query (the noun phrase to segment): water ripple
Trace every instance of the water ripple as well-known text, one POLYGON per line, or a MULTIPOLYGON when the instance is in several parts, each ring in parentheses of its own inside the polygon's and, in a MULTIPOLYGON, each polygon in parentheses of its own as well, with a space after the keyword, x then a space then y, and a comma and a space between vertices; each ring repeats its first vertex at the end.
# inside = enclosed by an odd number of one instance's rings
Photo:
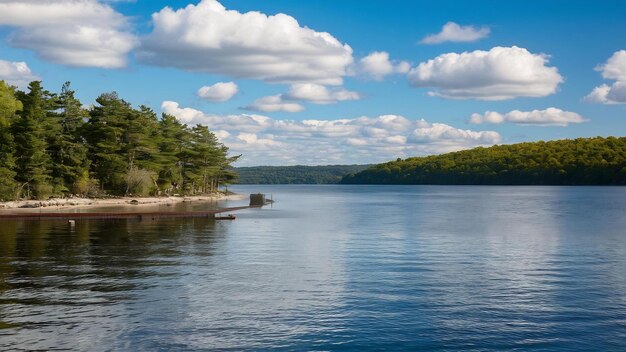
MULTIPOLYGON (((81 221, 71 230, 64 222, 0 223, 0 350, 286 350, 591 351, 626 350, 626 222, 626 188, 559 187, 267 186, 265 190, 279 200, 273 207, 242 212, 234 222, 215 222, 205 219, 81 221)), ((238 187, 242 193, 253 193, 261 189, 238 187)))

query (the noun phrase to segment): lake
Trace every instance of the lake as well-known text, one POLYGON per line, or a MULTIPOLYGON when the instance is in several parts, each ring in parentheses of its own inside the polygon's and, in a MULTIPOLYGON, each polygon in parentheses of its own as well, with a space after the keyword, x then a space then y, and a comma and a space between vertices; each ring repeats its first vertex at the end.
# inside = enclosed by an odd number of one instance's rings
MULTIPOLYGON (((276 201, 271 207, 241 211, 235 221, 214 221, 206 219, 118 220, 79 220, 73 229, 64 221, 5 221, 0 224, 0 350, 38 349, 47 350, 286 350, 589 351, 626 350, 626 187, 574 187, 261 185, 228 187, 237 193, 270 193, 276 201)), ((246 202, 229 200, 218 205, 236 206, 246 202)))

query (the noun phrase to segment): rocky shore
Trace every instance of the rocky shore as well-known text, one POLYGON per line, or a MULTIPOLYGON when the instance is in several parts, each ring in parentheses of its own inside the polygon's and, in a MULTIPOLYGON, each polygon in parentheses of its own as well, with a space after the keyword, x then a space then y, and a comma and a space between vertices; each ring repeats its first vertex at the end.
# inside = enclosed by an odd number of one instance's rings
POLYGON ((84 208, 110 206, 136 206, 149 205, 172 204, 183 202, 214 201, 219 200, 234 200, 245 199, 245 196, 237 194, 231 194, 227 195, 220 193, 218 194, 193 196, 181 197, 183 196, 160 197, 130 197, 108 198, 54 198, 47 200, 28 200, 20 201, 0 202, 0 211, 6 210, 17 211, 30 211, 38 209, 84 208))

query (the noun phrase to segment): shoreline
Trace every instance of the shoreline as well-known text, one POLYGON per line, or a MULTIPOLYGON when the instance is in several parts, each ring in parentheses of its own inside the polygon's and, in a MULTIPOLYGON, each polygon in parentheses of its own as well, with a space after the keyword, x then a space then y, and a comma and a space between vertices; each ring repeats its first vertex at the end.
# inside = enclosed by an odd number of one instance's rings
POLYGON ((151 205, 171 205, 180 203, 231 200, 243 200, 248 198, 240 194, 226 194, 218 193, 218 194, 187 196, 149 197, 130 197, 108 198, 55 198, 40 201, 32 200, 0 202, 0 214, 5 213, 34 213, 46 210, 75 209, 86 209, 104 207, 129 206, 141 209, 151 205))

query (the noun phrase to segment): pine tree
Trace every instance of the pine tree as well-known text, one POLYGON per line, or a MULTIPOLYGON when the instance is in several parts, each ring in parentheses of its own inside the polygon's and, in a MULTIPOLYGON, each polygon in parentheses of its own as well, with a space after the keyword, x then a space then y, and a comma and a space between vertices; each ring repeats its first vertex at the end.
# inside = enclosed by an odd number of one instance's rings
POLYGON ((15 166, 15 160, 14 156, 15 150, 14 138, 11 132, 11 127, 16 119, 15 113, 22 109, 22 104, 15 96, 15 92, 13 87, 9 87, 4 81, 0 81, 0 201, 5 201, 14 198, 16 185, 14 178, 16 174, 14 170, 15 166))
POLYGON ((159 166, 157 182, 160 190, 170 195, 182 185, 181 167, 179 159, 179 153, 182 148, 181 143, 186 126, 182 124, 173 116, 167 114, 163 114, 158 124, 158 133, 156 137, 156 142, 158 150, 157 162, 159 166))
POLYGON ((61 190, 66 191, 75 187, 77 183, 84 182, 88 180, 89 161, 87 157, 87 146, 80 133, 88 115, 87 111, 83 109, 79 100, 75 97, 75 93, 70 87, 70 83, 67 82, 63 85, 61 93, 56 100, 57 113, 55 117, 59 132, 50 138, 49 148, 52 159, 52 176, 56 184, 61 190))
POLYGON ((46 139, 55 131, 50 129, 48 115, 51 99, 50 93, 44 90, 38 80, 30 83, 28 93, 17 92, 18 97, 23 105, 23 110, 12 128, 15 143, 16 167, 17 174, 16 179, 20 184, 18 191, 29 198, 32 194, 40 199, 46 198, 52 194, 51 177, 51 159, 46 149, 48 145, 46 139))
POLYGON ((109 190, 120 194, 125 184, 125 176, 128 169, 127 155, 123 153, 122 141, 125 131, 124 127, 127 116, 132 110, 129 104, 118 97, 117 93, 106 93, 99 96, 95 101, 100 105, 94 107, 89 113, 89 119, 84 129, 84 135, 89 145, 89 152, 92 165, 92 171, 99 181, 103 190, 109 190))
POLYGON ((193 135, 194 165, 195 172, 199 177, 199 191, 205 193, 216 191, 222 175, 224 167, 228 164, 227 153, 227 148, 220 143, 217 138, 206 126, 200 125, 196 125, 192 130, 193 135))
POLYGON ((158 123, 156 115, 153 110, 145 106, 141 106, 139 110, 132 109, 126 116, 124 123, 124 132, 122 140, 122 150, 126 154, 128 167, 127 174, 126 194, 131 193, 132 189, 130 179, 131 175, 141 175, 141 183, 138 187, 144 191, 151 188, 156 188, 156 176, 159 170, 159 165, 155 156, 158 152, 157 146, 155 138, 158 134, 157 127, 158 123))
POLYGON ((115 93, 104 93, 96 99, 97 105, 88 111, 83 109, 69 83, 65 83, 59 95, 44 90, 40 81, 32 82, 27 93, 17 91, 0 80, 0 201, 20 197, 36 197, 42 199, 52 195, 63 195, 70 191, 84 195, 91 192, 98 182, 103 193, 144 195, 156 192, 190 194, 215 191, 221 181, 233 179, 234 175, 228 168, 238 157, 228 157, 228 148, 219 142, 213 133, 205 126, 188 127, 172 116, 164 114, 160 120, 148 106, 134 108, 115 93))

